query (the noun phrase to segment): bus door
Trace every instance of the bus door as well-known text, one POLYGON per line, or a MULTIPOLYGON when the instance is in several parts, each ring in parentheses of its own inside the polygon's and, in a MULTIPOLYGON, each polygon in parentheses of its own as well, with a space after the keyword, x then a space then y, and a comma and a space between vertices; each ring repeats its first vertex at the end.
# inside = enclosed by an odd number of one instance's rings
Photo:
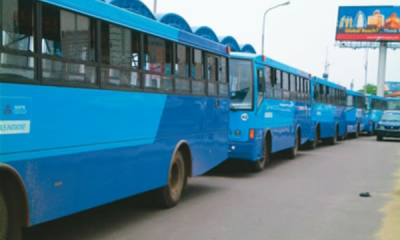
POLYGON ((259 108, 260 107, 262 102, 264 98, 265 86, 265 77, 264 68, 262 67, 257 67, 257 103, 257 108, 259 108))

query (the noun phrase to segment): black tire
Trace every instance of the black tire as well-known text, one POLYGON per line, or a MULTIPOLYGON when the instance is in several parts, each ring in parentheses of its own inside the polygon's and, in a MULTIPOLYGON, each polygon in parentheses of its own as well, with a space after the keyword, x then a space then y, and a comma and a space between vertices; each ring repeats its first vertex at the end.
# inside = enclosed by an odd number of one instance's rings
POLYGON ((355 134, 354 132, 354 137, 357 138, 359 137, 360 129, 359 123, 358 125, 357 123, 357 128, 355 134))
POLYGON ((262 157, 256 161, 251 163, 251 170, 254 172, 258 172, 262 171, 265 167, 265 166, 269 161, 270 156, 269 141, 268 139, 265 139, 264 144, 263 142, 262 157))
POLYGON ((173 158, 170 165, 168 176, 168 180, 167 185, 157 190, 157 195, 158 205, 164 208, 169 208, 174 207, 178 203, 187 184, 188 177, 185 166, 185 162, 182 154, 179 150, 173 158))
POLYGON ((297 155, 299 148, 299 132, 297 129, 295 137, 295 145, 291 148, 287 150, 287 157, 290 159, 294 159, 297 155))
POLYGON ((372 130, 370 133, 370 137, 371 136, 375 135, 375 123, 373 123, 372 130))
POLYGON ((334 135, 333 137, 328 139, 328 144, 331 145, 335 145, 337 143, 338 139, 338 126, 336 126, 335 129, 334 135))
POLYGON ((319 128, 318 126, 315 132, 314 141, 308 141, 306 144, 306 148, 310 150, 312 150, 316 148, 318 144, 319 140, 319 128))
POLYGON ((377 141, 382 141, 383 140, 383 136, 377 135, 376 137, 377 141))
POLYGON ((3 193, 1 187, 0 189, 0 240, 4 240, 8 239, 9 234, 9 227, 8 225, 9 221, 8 208, 5 196, 3 193))

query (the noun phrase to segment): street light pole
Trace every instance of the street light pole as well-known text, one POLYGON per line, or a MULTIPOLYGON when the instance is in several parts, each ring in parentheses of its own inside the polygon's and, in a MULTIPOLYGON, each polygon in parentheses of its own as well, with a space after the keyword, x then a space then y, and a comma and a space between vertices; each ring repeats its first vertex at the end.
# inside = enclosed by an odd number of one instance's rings
POLYGON ((153 10, 154 14, 156 13, 157 9, 157 0, 154 0, 154 6, 153 10))
POLYGON ((269 11, 282 6, 289 5, 290 3, 290 1, 287 1, 287 2, 280 4, 277 5, 270 8, 265 11, 263 19, 263 23, 262 36, 262 55, 264 55, 264 40, 265 24, 265 19, 266 15, 269 11))

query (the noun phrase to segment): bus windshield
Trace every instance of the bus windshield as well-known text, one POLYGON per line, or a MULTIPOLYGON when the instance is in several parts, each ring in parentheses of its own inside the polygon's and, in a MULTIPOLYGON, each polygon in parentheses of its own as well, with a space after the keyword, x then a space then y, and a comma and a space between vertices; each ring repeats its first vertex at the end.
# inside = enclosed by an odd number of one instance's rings
POLYGON ((236 110, 251 110, 253 107, 253 82, 252 65, 250 61, 244 60, 231 59, 230 62, 230 78, 229 83, 230 81, 231 99, 231 109, 236 110))
POLYGON ((381 121, 389 121, 400 122, 400 112, 384 112, 384 114, 382 116, 381 121))
POLYGON ((398 100, 388 100, 387 105, 388 105, 387 110, 400 110, 400 99, 398 100))

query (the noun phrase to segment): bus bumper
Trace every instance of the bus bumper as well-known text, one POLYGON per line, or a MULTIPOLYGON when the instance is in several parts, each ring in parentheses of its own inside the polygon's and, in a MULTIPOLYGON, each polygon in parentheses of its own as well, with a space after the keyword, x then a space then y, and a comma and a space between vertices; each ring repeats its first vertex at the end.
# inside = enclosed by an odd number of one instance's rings
POLYGON ((257 160, 257 156, 256 149, 257 151, 256 145, 255 143, 243 142, 229 142, 228 157, 229 159, 242 160, 251 161, 255 161, 257 160))

